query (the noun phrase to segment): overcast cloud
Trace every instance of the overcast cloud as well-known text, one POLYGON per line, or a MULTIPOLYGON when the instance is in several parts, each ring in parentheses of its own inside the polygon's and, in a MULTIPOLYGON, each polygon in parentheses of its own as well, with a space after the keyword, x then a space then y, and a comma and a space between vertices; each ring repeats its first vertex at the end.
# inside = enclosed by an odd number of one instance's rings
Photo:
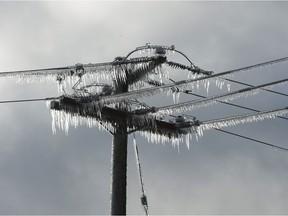
MULTIPOLYGON (((174 45, 190 57, 195 64, 204 69, 218 72, 288 56, 288 30, 287 26, 288 14, 288 2, 175 2, 171 1, 149 2, 10 2, 0 1, 0 71, 8 71, 73 65, 79 62, 88 63, 111 61, 117 56, 124 56, 132 50, 149 42, 162 45, 174 45)), ((111 135, 94 128, 81 127, 70 130, 68 137, 61 130, 54 136, 51 129, 51 115, 44 102, 17 104, 0 104, 0 129, 0 214, 109 214, 110 197, 111 135)), ((151 214, 288 214, 288 156, 286 152, 277 151, 259 144, 211 130, 206 132, 199 141, 193 140, 188 151, 185 144, 179 146, 180 152, 170 144, 151 144, 137 133, 136 137, 139 146, 145 185, 151 214)), ((280 119, 275 119, 227 128, 227 130, 287 148, 287 121, 280 119)), ((56 83, 20 85, 13 80, 0 79, 0 100, 7 100, 57 96, 56 83)), ((131 139, 128 148, 128 187, 127 214, 144 214, 140 204, 140 190, 131 139)), ((259 84, 287 77, 287 63, 237 75, 233 78, 252 84, 259 84)), ((235 101, 235 103, 262 110, 284 107, 287 106, 287 97, 266 93, 259 95, 235 101)), ((198 110, 193 113, 199 120, 204 120, 247 113, 245 110, 222 105, 216 105, 198 110)), ((172 99, 162 100, 160 96, 152 98, 152 103, 171 103, 172 99)), ((274 89, 288 95, 287 84, 274 89)), ((211 96, 216 91, 221 92, 212 86, 210 92, 211 96)), ((182 95, 180 101, 189 100, 188 96, 182 95)), ((240 88, 236 84, 232 89, 240 88)), ((187 75, 178 77, 184 79, 187 75)))

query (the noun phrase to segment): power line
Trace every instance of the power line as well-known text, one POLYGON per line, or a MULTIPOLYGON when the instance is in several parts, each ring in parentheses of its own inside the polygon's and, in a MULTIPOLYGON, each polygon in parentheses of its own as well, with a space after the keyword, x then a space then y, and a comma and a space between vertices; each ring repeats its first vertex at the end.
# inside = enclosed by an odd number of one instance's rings
POLYGON ((0 104, 12 103, 16 103, 29 102, 43 101, 50 100, 59 99, 59 97, 51 97, 47 98, 43 98, 29 99, 24 99, 14 100, 0 101, 0 104))
MULTIPOLYGON (((244 85, 250 87, 254 87, 253 85, 238 81, 233 80, 231 79, 223 78, 224 80, 235 83, 244 85)), ((283 92, 278 92, 273 90, 267 89, 263 89, 261 90, 265 90, 265 91, 280 95, 285 96, 287 96, 288 98, 288 94, 282 93, 283 92)))
MULTIPOLYGON (((288 151, 288 149, 280 146, 275 145, 262 141, 252 138, 242 135, 234 133, 220 129, 214 128, 216 130, 221 132, 239 137, 252 141, 269 146, 275 148, 282 150, 288 151)), ((59 99, 59 97, 58 97, 51 97, 47 98, 29 99, 14 100, 4 101, 0 101, 0 104, 9 103, 29 102, 44 101, 48 100, 59 99)), ((254 109, 238 105, 220 101, 220 102, 225 104, 230 105, 241 108, 246 109, 257 112, 261 112, 258 110, 254 109)), ((188 92, 185 92, 185 93, 193 95, 204 98, 207 98, 204 96, 188 92)), ((283 117, 280 116, 278 117, 286 120, 288 120, 288 118, 283 117)))
POLYGON ((275 149, 284 150, 284 151, 288 151, 288 148, 282 147, 277 145, 271 144, 267 142, 262 141, 255 139, 242 135, 231 132, 224 130, 215 128, 215 130, 228 134, 242 138, 252 141, 262 144, 267 146, 272 147, 275 149))
POLYGON ((195 101, 188 101, 181 103, 160 107, 157 111, 162 113, 163 114, 168 113, 170 114, 174 112, 178 112, 184 110, 186 111, 213 104, 220 100, 224 101, 231 100, 232 100, 241 96, 247 96, 247 94, 257 93, 257 90, 261 89, 265 87, 271 86, 286 82, 288 81, 288 79, 283 79, 281 80, 275 81, 268 83, 263 84, 258 86, 250 87, 227 93, 209 97, 204 99, 200 99, 195 101))
POLYGON ((236 125, 241 123, 254 122, 260 120, 275 118, 276 116, 280 116, 288 114, 288 107, 283 107, 285 108, 276 109, 265 111, 249 114, 245 114, 236 116, 220 118, 216 119, 203 121, 200 126, 201 127, 206 130, 209 129, 223 127, 231 126, 236 125))
MULTIPOLYGON (((215 130, 228 134, 242 138, 247 139, 247 140, 256 142, 267 146, 272 147, 275 149, 281 150, 288 151, 288 148, 283 147, 266 142, 262 141, 261 141, 257 139, 249 137, 235 133, 231 132, 221 129, 217 128, 212 128, 215 130)), ((176 117, 176 116, 171 115, 171 116, 176 117)), ((189 114, 188 116, 190 116, 189 114)))
MULTIPOLYGON (((217 101, 217 102, 228 105, 244 109, 251 111, 260 112, 262 111, 255 109, 244 106, 231 103, 222 101, 217 101)), ((186 91, 185 91, 182 93, 188 94, 202 98, 206 98, 208 97, 204 96, 190 92, 186 91)), ((287 117, 279 116, 277 117, 283 119, 288 120, 288 118, 287 117)))

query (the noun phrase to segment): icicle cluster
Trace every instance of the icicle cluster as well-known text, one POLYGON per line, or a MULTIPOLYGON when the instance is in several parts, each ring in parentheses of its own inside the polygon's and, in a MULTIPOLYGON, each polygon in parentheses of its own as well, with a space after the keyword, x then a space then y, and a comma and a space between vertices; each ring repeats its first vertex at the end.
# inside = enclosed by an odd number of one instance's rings
POLYGON ((170 136, 149 131, 139 131, 139 134, 145 138, 146 138, 149 143, 158 144, 160 143, 164 145, 167 144, 172 144, 173 147, 179 147, 183 143, 185 143, 188 150, 190 148, 190 144, 192 140, 193 134, 196 138, 198 142, 198 136, 194 129, 191 129, 189 133, 185 134, 179 134, 176 136, 170 136))
POLYGON ((147 139, 148 141, 149 142, 157 144, 160 143, 162 143, 163 144, 172 142, 171 143, 174 147, 179 145, 183 140, 183 138, 181 137, 171 137, 169 138, 168 136, 147 131, 139 131, 140 135, 147 139))
POLYGON ((52 119, 52 128, 53 134, 56 134, 57 128, 65 132, 66 136, 68 134, 69 128, 69 127, 73 126, 72 127, 76 128, 79 126, 85 125, 91 128, 94 127, 98 127, 99 130, 114 131, 114 129, 111 125, 110 123, 102 122, 97 121, 97 119, 89 117, 84 117, 67 112, 60 110, 62 111, 56 110, 50 110, 52 119))

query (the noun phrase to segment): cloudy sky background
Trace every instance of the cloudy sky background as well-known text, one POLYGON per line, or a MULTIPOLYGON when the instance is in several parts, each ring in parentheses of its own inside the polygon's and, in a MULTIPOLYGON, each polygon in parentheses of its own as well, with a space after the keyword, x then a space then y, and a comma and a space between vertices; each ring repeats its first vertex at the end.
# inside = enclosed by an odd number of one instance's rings
MULTIPOLYGON (((220 72, 227 70, 288 56, 287 2, 96 2, 9 2, 1 1, 0 6, 0 71, 8 71, 73 65, 79 62, 88 63, 112 61, 117 56, 124 56, 133 49, 146 43, 165 45, 174 45, 190 57, 195 64, 204 69, 220 72)), ((44 102, 17 104, 0 104, 0 129, 1 138, 0 147, 0 214, 109 214, 110 197, 111 135, 94 128, 81 127, 70 130, 68 137, 61 131, 54 136, 51 129, 51 115, 44 102)), ((259 144, 211 130, 206 132, 198 142, 194 139, 188 151, 185 144, 179 147, 180 152, 169 144, 151 144, 137 133, 136 137, 139 146, 146 190, 151 214, 288 214, 288 154, 259 144)), ((231 127, 227 130, 287 148, 287 120, 276 119, 231 127)), ((0 100, 7 100, 57 96, 56 83, 20 85, 13 80, 0 79, 0 100)), ((140 189, 131 138, 128 148, 128 191, 127 214, 144 214, 140 203, 140 189)), ((259 84, 280 79, 287 78, 287 63, 237 75, 233 78, 251 84, 259 84)), ((287 98, 268 93, 234 101, 235 103, 262 110, 278 108, 287 106, 287 98)), ((245 110, 222 105, 215 105, 191 113, 201 120, 205 120, 247 113, 245 110)), ((288 93, 287 84, 274 89, 280 92, 288 93)), ((212 87, 209 94, 223 92, 212 87)), ((171 103, 173 99, 169 98, 159 103, 171 103)), ((181 96, 180 101, 196 98, 181 96)), ((179 75, 179 79, 185 79, 186 75, 179 75)), ((150 103, 158 101, 156 96, 150 103)), ((233 85, 232 90, 241 86, 233 85)))

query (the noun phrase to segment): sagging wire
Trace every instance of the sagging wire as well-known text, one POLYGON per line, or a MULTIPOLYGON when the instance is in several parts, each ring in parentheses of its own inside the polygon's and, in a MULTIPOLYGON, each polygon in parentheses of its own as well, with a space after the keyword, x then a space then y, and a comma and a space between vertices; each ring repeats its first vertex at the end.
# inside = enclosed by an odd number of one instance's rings
POLYGON ((139 177, 141 188, 142 194, 140 200, 141 198, 141 203, 144 209, 146 216, 148 216, 149 215, 148 210, 148 206, 147 197, 145 193, 144 186, 142 171, 140 161, 139 155, 138 148, 135 136, 135 133, 133 133, 133 142, 135 153, 136 160, 138 171, 139 177))

